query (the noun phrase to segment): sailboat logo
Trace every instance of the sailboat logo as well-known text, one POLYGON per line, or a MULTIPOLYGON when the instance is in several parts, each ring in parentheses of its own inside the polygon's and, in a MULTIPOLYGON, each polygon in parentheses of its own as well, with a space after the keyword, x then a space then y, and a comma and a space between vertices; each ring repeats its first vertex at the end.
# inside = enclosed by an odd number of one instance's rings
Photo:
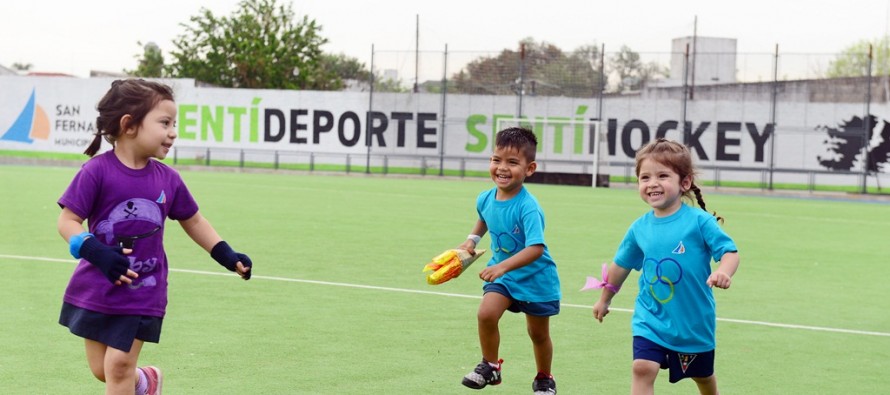
POLYGON ((36 89, 32 89, 30 97, 22 110, 16 119, 6 132, 0 138, 0 140, 20 142, 30 144, 35 140, 48 140, 50 129, 49 119, 46 113, 42 107, 36 104, 36 89))

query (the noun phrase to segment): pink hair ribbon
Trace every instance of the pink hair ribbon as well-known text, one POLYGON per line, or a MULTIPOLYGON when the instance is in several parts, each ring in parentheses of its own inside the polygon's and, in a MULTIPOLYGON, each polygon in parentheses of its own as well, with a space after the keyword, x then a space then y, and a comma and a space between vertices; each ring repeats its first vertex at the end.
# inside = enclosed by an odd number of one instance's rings
POLYGON ((605 262, 602 266, 602 281, 601 281, 594 277, 588 276, 585 286, 580 290, 583 291, 594 289, 606 288, 614 293, 618 293, 620 289, 620 286, 616 286, 608 282, 608 266, 605 262))

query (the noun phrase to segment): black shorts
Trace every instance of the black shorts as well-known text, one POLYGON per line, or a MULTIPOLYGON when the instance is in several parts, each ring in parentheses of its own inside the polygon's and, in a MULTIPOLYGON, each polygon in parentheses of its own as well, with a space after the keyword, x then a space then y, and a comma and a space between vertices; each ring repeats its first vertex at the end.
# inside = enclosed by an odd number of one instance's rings
POLYGON ((516 313, 521 312, 532 316, 547 317, 557 315, 560 310, 560 300, 545 302, 525 302, 514 299, 505 286, 498 283, 489 283, 483 286, 484 293, 493 292, 503 295, 512 301, 511 305, 508 307, 508 311, 516 313))
POLYGON ((634 336, 633 341, 633 356, 634 360, 640 359, 647 360, 659 363, 661 369, 669 369, 670 376, 669 381, 675 383, 685 378, 699 377, 702 378, 713 376, 714 371, 715 350, 699 353, 684 353, 671 350, 649 340, 639 336, 634 336))
POLYGON ((105 314, 82 308, 67 303, 63 303, 59 321, 61 325, 68 327, 71 333, 81 337, 102 343, 108 346, 129 353, 135 338, 145 342, 158 343, 162 326, 163 318, 159 317, 131 315, 119 315, 105 314))

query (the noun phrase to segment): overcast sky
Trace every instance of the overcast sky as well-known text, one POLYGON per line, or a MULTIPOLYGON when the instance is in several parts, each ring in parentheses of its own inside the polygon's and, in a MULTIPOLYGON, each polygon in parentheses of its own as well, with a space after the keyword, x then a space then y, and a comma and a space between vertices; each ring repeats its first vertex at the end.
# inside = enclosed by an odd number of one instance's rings
MULTIPOLYGON (((890 15, 890 0, 755 0, 733 1, 711 0, 587 0, 583 1, 405 0, 292 0, 293 9, 298 16, 307 15, 323 26, 322 35, 330 40, 324 48, 327 52, 344 53, 369 63, 372 43, 377 50, 414 50, 418 15, 420 51, 441 51, 447 43, 449 51, 495 51, 507 48, 515 49, 519 40, 529 36, 569 51, 586 44, 605 44, 607 53, 625 45, 638 52, 670 52, 672 38, 692 36, 697 15, 697 35, 702 36, 736 38, 739 53, 772 53, 778 43, 781 52, 831 54, 863 39, 873 40, 887 34, 890 15)), ((33 71, 68 73, 86 78, 91 70, 117 71, 136 68, 136 56, 143 52, 136 42, 154 42, 166 53, 173 49, 172 40, 185 31, 180 24, 187 23, 203 6, 218 16, 229 16, 240 0, 157 0, 136 2, 123 0, 13 0, 0 4, 0 65, 11 67, 13 63, 33 64, 33 71)), ((278 0, 282 5, 291 0, 278 0)))

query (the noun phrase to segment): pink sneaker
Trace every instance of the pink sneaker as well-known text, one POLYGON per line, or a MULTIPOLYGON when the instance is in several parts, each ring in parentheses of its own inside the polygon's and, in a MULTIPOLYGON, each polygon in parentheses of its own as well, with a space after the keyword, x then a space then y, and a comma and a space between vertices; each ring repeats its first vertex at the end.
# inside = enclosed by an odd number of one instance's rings
POLYGON ((161 371, 157 367, 151 366, 146 366, 148 367, 141 368, 147 380, 147 388, 146 395, 161 395, 162 388, 163 378, 161 371))

